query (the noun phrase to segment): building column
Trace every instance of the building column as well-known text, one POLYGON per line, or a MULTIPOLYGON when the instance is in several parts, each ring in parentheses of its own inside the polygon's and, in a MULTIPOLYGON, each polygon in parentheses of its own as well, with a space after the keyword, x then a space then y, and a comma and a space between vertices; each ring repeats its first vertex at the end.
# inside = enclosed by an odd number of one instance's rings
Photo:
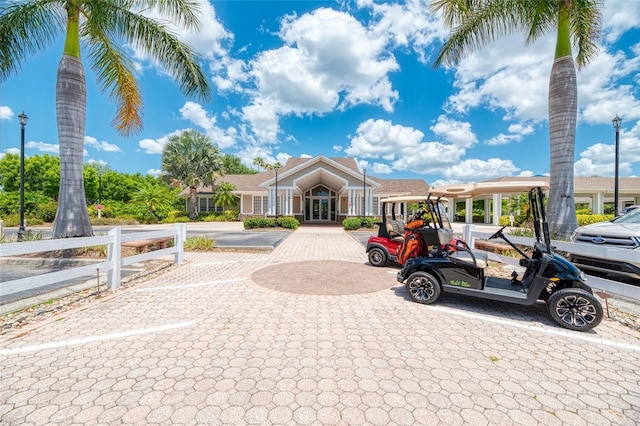
POLYGON ((500 220, 502 208, 502 195, 500 194, 493 194, 493 225, 497 225, 496 226, 500 225, 500 220))
POLYGON ((465 223, 469 224, 473 223, 473 199, 468 197, 465 201, 465 223))
POLYGON ((599 193, 594 193, 592 197, 592 213, 595 214, 604 214, 604 197, 603 193, 597 192, 599 193))
POLYGON ((484 223, 487 224, 491 223, 491 199, 487 198, 485 199, 484 200, 484 223))

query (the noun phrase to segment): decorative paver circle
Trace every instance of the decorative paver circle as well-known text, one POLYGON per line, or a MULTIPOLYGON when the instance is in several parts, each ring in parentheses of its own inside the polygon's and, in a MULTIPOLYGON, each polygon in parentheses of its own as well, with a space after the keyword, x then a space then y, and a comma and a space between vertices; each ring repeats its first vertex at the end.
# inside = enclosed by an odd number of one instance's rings
POLYGON ((252 274, 251 279, 260 286, 279 291, 297 294, 318 295, 346 295, 370 293, 390 288, 399 285, 395 278, 395 270, 388 268, 379 268, 366 264, 329 260, 319 260, 276 264, 257 270, 252 274))

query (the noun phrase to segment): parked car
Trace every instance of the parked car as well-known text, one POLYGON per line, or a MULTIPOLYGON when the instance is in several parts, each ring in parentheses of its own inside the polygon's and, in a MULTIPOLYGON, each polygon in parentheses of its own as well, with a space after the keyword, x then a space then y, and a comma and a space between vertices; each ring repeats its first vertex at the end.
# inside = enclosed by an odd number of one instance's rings
POLYGON ((630 212, 639 208, 640 208, 640 205, 632 205, 626 207, 619 212, 619 216, 624 215, 630 212))
POLYGON ((612 256, 600 255, 570 254, 569 259, 581 269, 614 274, 640 280, 640 209, 635 209, 608 222, 601 222, 580 227, 576 229, 571 237, 572 242, 595 246, 625 249, 630 250, 623 255, 612 256))

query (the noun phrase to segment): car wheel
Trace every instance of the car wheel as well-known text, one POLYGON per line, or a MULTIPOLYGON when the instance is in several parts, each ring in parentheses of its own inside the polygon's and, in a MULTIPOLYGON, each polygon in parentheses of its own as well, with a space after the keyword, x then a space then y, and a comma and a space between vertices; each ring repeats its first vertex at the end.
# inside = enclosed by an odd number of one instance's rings
POLYGON ((441 287, 439 281, 429 273, 419 271, 410 275, 406 283, 406 289, 411 299, 415 302, 423 304, 430 304, 436 301, 439 297, 441 293, 441 287))
POLYGON ((382 249, 378 248, 373 248, 369 251, 368 256, 369 262, 376 267, 384 267, 387 263, 387 255, 382 249))
POLYGON ((581 289, 568 288, 559 290, 552 294, 547 301, 547 308, 551 318, 563 327, 573 330, 582 331, 586 331, 591 329, 599 324, 603 317, 603 311, 602 306, 598 300, 590 293, 581 289))

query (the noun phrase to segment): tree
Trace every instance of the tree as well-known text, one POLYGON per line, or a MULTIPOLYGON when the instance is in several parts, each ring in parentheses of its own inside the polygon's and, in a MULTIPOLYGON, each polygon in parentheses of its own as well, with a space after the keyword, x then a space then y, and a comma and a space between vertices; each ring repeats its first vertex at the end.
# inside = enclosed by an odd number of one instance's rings
POLYGON ((142 99, 135 75, 135 65, 125 49, 130 45, 142 49, 176 79, 181 90, 188 96, 198 95, 206 99, 210 94, 209 86, 191 48, 181 42, 164 23, 139 12, 146 11, 156 12, 168 21, 185 28, 197 28, 199 24, 195 3, 190 0, 26 0, 4 2, 0 9, 0 83, 19 70, 27 55, 33 55, 52 44, 57 34, 65 34, 63 53, 58 68, 56 88, 56 109, 60 156, 60 178, 59 203, 53 230, 54 238, 88 236, 93 234, 87 210, 83 176, 83 158, 86 112, 86 84, 81 54, 81 43, 88 48, 88 56, 102 90, 108 91, 117 108, 113 124, 119 133, 128 135, 142 129, 142 99))
POLYGON ((163 175, 175 184, 189 187, 189 218, 193 220, 197 219, 197 187, 201 185, 213 187, 216 178, 221 175, 223 164, 219 149, 214 145, 209 137, 194 130, 188 130, 179 135, 172 136, 163 151, 162 160, 163 175))
POLYGON ((172 200, 172 195, 167 187, 156 184, 145 182, 139 189, 132 194, 132 201, 144 206, 149 213, 154 217, 155 221, 159 221, 165 218, 168 212, 171 208, 172 200))
POLYGON ((225 174, 255 174, 259 172, 243 164, 242 163, 240 158, 230 154, 224 154, 223 159, 223 169, 225 174))
POLYGON ((261 157, 257 157, 253 160, 253 164, 257 166, 266 170, 272 170, 276 168, 280 168, 283 166, 278 162, 272 163, 268 163, 263 159, 261 157))
POLYGON ((576 62, 580 70, 597 54, 597 40, 600 34, 602 0, 435 0, 431 6, 434 11, 440 11, 445 24, 452 30, 449 38, 442 47, 434 65, 447 64, 457 64, 465 55, 502 36, 520 31, 527 32, 527 45, 547 32, 556 30, 556 47, 549 85, 550 180, 547 214, 551 233, 561 238, 568 238, 577 225, 574 194, 574 159, 577 110, 577 94, 576 71, 572 54, 572 42, 577 48, 576 62))
POLYGON ((236 207, 238 200, 238 196, 232 193, 236 189, 234 185, 228 182, 221 182, 216 189, 215 197, 214 201, 216 205, 226 207, 236 207))

